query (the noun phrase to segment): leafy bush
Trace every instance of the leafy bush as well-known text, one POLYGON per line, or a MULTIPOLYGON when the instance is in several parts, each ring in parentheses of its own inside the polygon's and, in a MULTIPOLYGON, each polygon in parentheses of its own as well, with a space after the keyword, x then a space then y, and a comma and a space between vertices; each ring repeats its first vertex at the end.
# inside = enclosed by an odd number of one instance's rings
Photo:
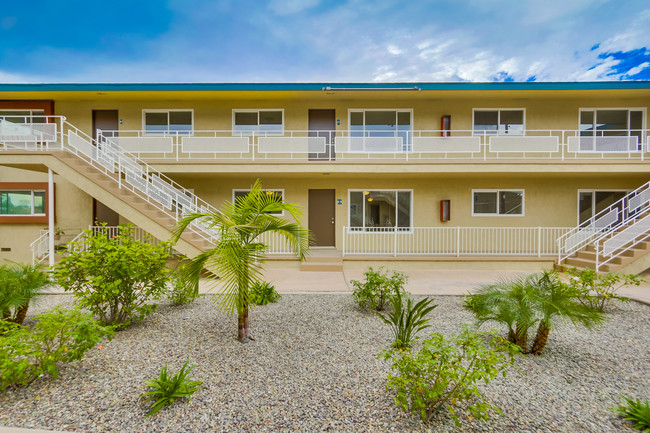
POLYGON ((52 310, 35 316, 37 322, 32 329, 5 322, 0 321, 0 392, 4 392, 9 387, 15 387, 28 384, 44 373, 49 373, 55 380, 58 374, 57 362, 68 362, 81 359, 84 353, 97 344, 105 336, 112 338, 114 331, 109 327, 101 327, 90 313, 84 313, 77 309, 67 310, 57 307, 52 310))
POLYGON ((393 271, 391 277, 387 273, 381 273, 385 270, 383 267, 376 271, 370 266, 364 273, 364 283, 357 280, 350 281, 354 287, 353 296, 361 309, 372 309, 378 311, 382 311, 390 302, 391 297, 397 295, 401 295, 405 293, 403 287, 407 280, 407 276, 404 273, 393 271))
POLYGON ((166 293, 169 270, 165 267, 170 254, 170 247, 165 243, 153 244, 133 239, 131 226, 120 226, 116 235, 110 236, 105 232, 87 230, 85 239, 78 244, 72 244, 69 255, 62 258, 55 270, 56 281, 66 290, 73 293, 79 306, 90 311, 104 324, 127 326, 132 320, 139 321, 154 311, 157 305, 149 303, 159 299, 166 293))
POLYGON ((397 371, 396 375, 388 374, 387 389, 394 389, 397 393, 395 400, 397 406, 418 414, 424 422, 429 422, 443 407, 447 407, 457 426, 460 422, 455 408, 465 402, 464 409, 469 410, 475 418, 487 419, 489 409, 501 413, 498 408, 486 402, 477 384, 482 382, 487 383, 499 374, 505 376, 508 366, 514 362, 514 356, 518 351, 517 347, 490 333, 477 333, 465 327, 462 333, 447 340, 441 334, 435 333, 423 342, 422 347, 417 354, 399 351, 393 349, 384 353, 385 359, 393 362, 392 369, 397 371), (489 348, 484 344, 485 336, 489 337, 489 348))
POLYGON ((640 399, 634 400, 623 396, 625 403, 620 405, 614 409, 617 415, 628 421, 632 421, 632 428, 645 432, 650 432, 650 402, 646 399, 643 403, 640 399))
POLYGON ((141 397, 155 402, 146 416, 150 416, 156 413, 165 407, 170 406, 174 403, 176 399, 190 396, 199 389, 202 382, 192 380, 188 377, 190 372, 195 366, 186 367, 189 361, 188 359, 179 372, 172 376, 168 376, 167 369, 167 363, 163 366, 158 378, 148 381, 147 384, 149 390, 142 394, 141 397))
POLYGON ((506 325, 508 329, 508 340, 520 347, 522 353, 540 354, 547 343, 550 331, 563 322, 570 322, 575 325, 582 325, 589 328, 604 321, 604 315, 594 307, 580 303, 581 292, 574 287, 562 282, 555 270, 482 287, 478 292, 465 298, 465 308, 475 313, 479 325, 489 321, 495 321, 506 325), (532 344, 529 349, 529 330, 537 325, 537 330, 532 344))
POLYGON ((628 301, 629 299, 618 295, 617 291, 624 286, 629 285, 634 285, 638 286, 643 280, 637 275, 631 275, 612 273, 604 274, 600 274, 591 269, 585 269, 579 270, 575 268, 571 268, 565 272, 570 277, 569 281, 569 285, 580 292, 579 300, 584 304, 602 311, 611 303, 612 305, 617 301, 628 301))
POLYGON ((392 346, 398 349, 408 349, 417 338, 417 333, 422 330, 431 326, 428 325, 429 319, 425 316, 438 305, 428 306, 432 302, 432 298, 424 298, 414 305, 412 299, 405 295, 396 295, 391 297, 392 311, 385 316, 378 314, 383 321, 390 326, 394 336, 394 340, 392 346), (403 303, 406 299, 406 304, 403 303))
POLYGON ((0 319, 18 324, 22 324, 26 316, 30 301, 37 296, 42 288, 50 283, 49 275, 40 264, 33 265, 18 263, 14 263, 13 266, 4 265, 0 267, 0 319))
POLYGON ((255 305, 265 305, 269 303, 274 303, 278 301, 281 296, 277 292, 274 285, 267 282, 255 282, 251 287, 249 298, 250 302, 255 305))
POLYGON ((199 296, 198 287, 191 284, 187 284, 184 279, 184 272, 187 270, 183 264, 176 269, 171 278, 171 289, 168 295, 168 299, 172 301, 176 305, 183 305, 195 301, 199 296))

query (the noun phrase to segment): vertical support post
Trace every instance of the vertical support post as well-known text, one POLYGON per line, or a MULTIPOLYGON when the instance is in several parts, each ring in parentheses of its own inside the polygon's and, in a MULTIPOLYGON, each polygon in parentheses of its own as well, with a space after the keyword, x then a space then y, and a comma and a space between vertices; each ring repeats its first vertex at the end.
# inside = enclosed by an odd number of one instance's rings
POLYGON ((460 226, 457 226, 456 235, 456 257, 459 257, 460 255, 460 226))
POLYGON ((596 248, 596 254, 595 271, 598 272, 599 270, 599 253, 600 255, 599 243, 600 242, 596 241, 595 250, 596 248))
POLYGON ((537 257, 541 257, 541 248, 542 250, 541 241, 541 226, 538 226, 538 237, 537 241, 538 245, 538 252, 537 257))
POLYGON ((54 202, 54 194, 53 171, 48 167, 48 232, 49 230, 48 240, 49 264, 50 268, 54 266, 55 262, 55 257, 54 234, 55 230, 54 225, 54 213, 55 209, 54 202))
POLYGON ((398 245, 397 238, 397 233, 398 235, 397 227, 393 227, 394 233, 394 257, 397 257, 397 243, 398 245))
POLYGON ((342 241, 342 257, 344 257, 346 252, 346 226, 343 226, 342 241))

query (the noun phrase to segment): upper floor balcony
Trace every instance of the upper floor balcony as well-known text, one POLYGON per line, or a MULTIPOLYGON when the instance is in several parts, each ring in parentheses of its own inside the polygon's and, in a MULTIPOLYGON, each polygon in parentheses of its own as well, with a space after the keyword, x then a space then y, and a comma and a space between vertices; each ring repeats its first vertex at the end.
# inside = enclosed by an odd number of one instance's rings
MULTIPOLYGON (((134 130, 96 130, 96 138, 88 146, 110 147, 112 151, 128 153, 148 162, 170 164, 197 162, 206 164, 237 163, 275 164, 280 163, 317 164, 425 164, 448 163, 471 164, 530 161, 552 164, 566 162, 589 163, 595 161, 606 162, 643 161, 650 160, 649 129, 620 129, 592 130, 583 128, 576 130, 557 129, 545 130, 519 129, 507 131, 495 130, 397 130, 365 129, 251 131, 215 130, 152 131, 134 130)), ((56 150, 65 139, 75 140, 76 134, 62 116, 0 117, 0 147, 4 150, 56 150)))
POLYGON ((644 161, 650 158, 649 138, 650 129, 597 131, 581 130, 521 130, 511 133, 465 130, 417 130, 399 131, 369 130, 359 131, 337 130, 332 131, 288 130, 273 132, 235 132, 227 130, 202 130, 153 133, 139 130, 97 131, 98 142, 116 146, 145 160, 170 162, 201 161, 208 163, 239 162, 274 163, 282 162, 311 163, 363 163, 402 164, 410 162, 434 163, 443 161, 472 162, 523 160, 572 161, 607 160, 631 160, 644 161))

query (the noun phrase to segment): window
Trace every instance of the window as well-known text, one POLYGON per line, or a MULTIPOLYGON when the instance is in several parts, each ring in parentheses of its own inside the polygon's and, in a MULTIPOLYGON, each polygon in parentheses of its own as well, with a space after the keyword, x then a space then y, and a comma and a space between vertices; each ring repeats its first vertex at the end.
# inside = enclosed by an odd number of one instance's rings
POLYGON ((0 190, 0 215, 7 216, 41 216, 45 215, 46 192, 43 190, 0 190))
POLYGON ((625 190, 578 190, 578 224, 581 224, 618 201, 624 197, 629 191, 625 190))
POLYGON ((412 226, 412 190, 349 190, 349 225, 351 231, 383 232, 388 231, 410 231, 412 226))
POLYGON ((283 110, 233 110, 233 134, 242 135, 278 135, 283 133, 283 110))
POLYGON ((191 135, 193 128, 193 110, 144 110, 143 114, 145 129, 145 133, 150 135, 159 134, 174 134, 191 135))
MULTIPOLYGON (((239 198, 246 196, 250 191, 250 189, 237 189, 233 191, 233 203, 239 198)), ((280 189, 265 189, 264 192, 269 195, 276 195, 282 201, 284 197, 284 190, 280 189)), ((271 215, 282 216, 284 213, 284 211, 278 211, 276 212, 267 212, 271 215)))
POLYGON ((637 143, 642 143, 641 139, 643 135, 645 113, 643 109, 580 109, 580 135, 584 137, 593 136, 601 137, 606 136, 620 136, 631 137, 636 136, 638 139, 637 143))
POLYGON ((478 216, 485 215, 520 216, 524 215, 524 190, 472 190, 473 199, 472 216, 478 216))
POLYGON ((24 110, 0 110, 0 120, 6 121, 14 123, 45 123, 44 110, 40 109, 36 110, 31 110, 28 109, 24 110))
POLYGON ((473 113, 473 129, 475 134, 489 134, 487 135, 497 134, 501 135, 505 134, 522 135, 525 130, 525 122, 524 124, 525 115, 523 109, 475 109, 473 113))
MULTIPOLYGON (((411 145, 412 117, 412 110, 408 109, 402 110, 360 110, 354 109, 349 111, 350 137, 380 137, 392 138, 397 137, 401 138, 402 145, 411 145)), ((398 150, 408 150, 406 148, 398 150)))

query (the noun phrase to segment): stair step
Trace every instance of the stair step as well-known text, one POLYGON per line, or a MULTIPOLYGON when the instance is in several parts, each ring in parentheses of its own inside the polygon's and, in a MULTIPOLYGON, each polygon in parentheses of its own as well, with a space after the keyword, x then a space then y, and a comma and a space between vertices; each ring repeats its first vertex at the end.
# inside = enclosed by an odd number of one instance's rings
POLYGON ((319 262, 315 262, 309 263, 302 262, 300 266, 300 271, 317 272, 343 272, 343 263, 329 263, 325 262, 323 263, 319 262))

